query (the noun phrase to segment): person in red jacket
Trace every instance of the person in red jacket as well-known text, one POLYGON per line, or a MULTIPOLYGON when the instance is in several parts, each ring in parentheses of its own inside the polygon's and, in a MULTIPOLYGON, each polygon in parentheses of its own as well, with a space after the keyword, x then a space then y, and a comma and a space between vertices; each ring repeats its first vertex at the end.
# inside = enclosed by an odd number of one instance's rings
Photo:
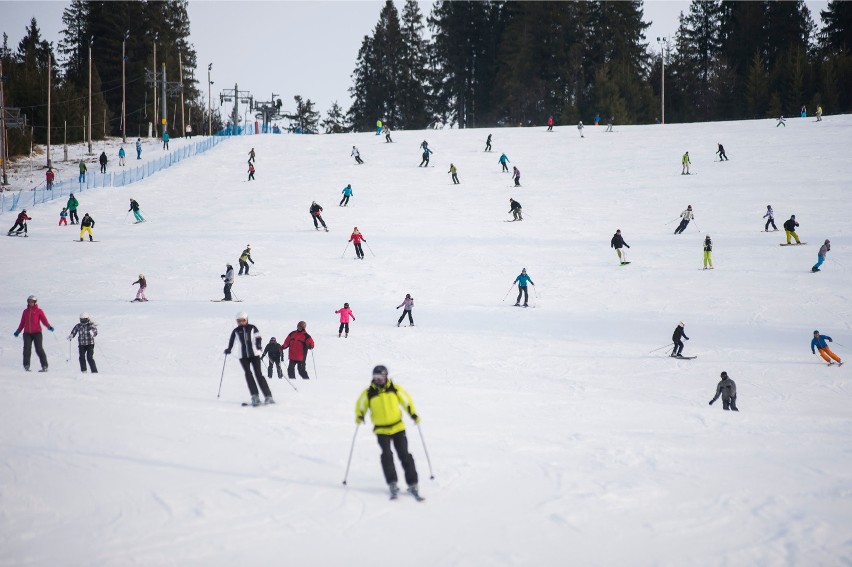
POLYGON ((553 119, 552 115, 548 118, 547 122, 548 126, 547 131, 552 131, 553 129, 553 119))
POLYGON ((289 379, 295 379, 295 374, 294 369, 298 368, 299 375, 304 379, 310 379, 305 367, 305 363, 308 350, 314 349, 314 342, 310 335, 306 332, 306 322, 300 321, 297 325, 297 329, 289 334, 282 344, 282 349, 289 349, 288 355, 289 361, 287 372, 289 379))
POLYGON ((23 312, 19 326, 14 333, 15 338, 24 330, 23 364, 26 371, 30 371, 31 350, 34 342, 36 352, 42 367, 41 372, 46 372, 48 369, 48 363, 46 355, 42 345, 42 322, 53 333, 54 327, 50 325, 44 313, 37 305, 37 299, 34 295, 30 295, 27 299, 27 307, 23 312))
POLYGON ((51 168, 47 168, 49 169, 46 172, 46 189, 48 190, 52 190, 53 188, 53 183, 55 178, 55 174, 51 168))
POLYGON ((27 214, 26 209, 23 209, 19 214, 16 219, 15 223, 12 228, 10 228, 7 234, 10 237, 17 227, 18 229, 15 233, 15 235, 19 235, 23 230, 24 236, 27 236, 27 228, 26 221, 33 220, 27 214))
POLYGON ((357 226, 355 226, 353 232, 348 242, 353 242, 355 249, 357 258, 364 259, 364 255, 363 250, 360 243, 363 241, 366 242, 366 240, 360 232, 357 226))

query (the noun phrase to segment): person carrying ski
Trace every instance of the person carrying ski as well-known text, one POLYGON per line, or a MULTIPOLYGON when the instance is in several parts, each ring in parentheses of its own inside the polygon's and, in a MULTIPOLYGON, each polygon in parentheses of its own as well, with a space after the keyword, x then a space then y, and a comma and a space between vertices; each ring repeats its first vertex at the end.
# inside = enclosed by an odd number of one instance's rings
MULTIPOLYGON (((580 134, 581 134, 581 138, 584 138, 583 131, 584 126, 583 125, 582 121, 581 120, 578 124, 577 128, 580 134)), ((597 122, 595 125, 597 126, 597 122)))
POLYGON ((522 207, 520 203, 511 198, 510 199, 510 209, 509 213, 513 214, 513 221, 523 221, 522 214, 522 207))
POLYGON ((253 163, 249 162, 248 165, 248 177, 247 181, 255 180, 254 173, 255 175, 255 169, 253 163))
POLYGON ((83 235, 88 232, 89 241, 93 241, 93 234, 92 230, 95 225, 95 222, 91 216, 86 212, 80 223, 81 229, 79 241, 84 241, 83 235))
POLYGON ((397 327, 399 327, 401 323, 406 316, 407 315, 409 322, 409 326, 414 326, 412 315, 413 305, 414 307, 414 301, 410 294, 406 294, 406 296, 403 301, 396 309, 404 308, 402 314, 398 320, 397 327))
POLYGON ((816 264, 812 268, 812 272, 816 272, 820 271, 820 267, 825 260, 827 254, 830 250, 830 240, 826 239, 820 249, 818 253, 818 260, 816 264))
POLYGON ((118 153, 119 161, 119 166, 125 166, 126 164, 125 160, 126 154, 125 150, 124 150, 123 146, 121 146, 118 153))
POLYGON ((271 380, 273 371, 273 366, 275 366, 277 370, 277 375, 279 379, 283 379, 283 372, 281 366, 281 362, 283 359, 283 350, 275 337, 271 337, 260 358, 267 357, 268 362, 267 375, 271 380))
POLYGON ((514 181, 514 186, 519 188, 520 184, 520 173, 519 169, 515 166, 513 166, 513 170, 512 177, 514 181))
POLYGON ((674 347, 672 352, 671 357, 675 357, 682 358, 682 351, 684 347, 684 343, 681 339, 689 340, 689 337, 685 335, 685 325, 683 321, 681 321, 673 332, 672 339, 674 347))
POLYGON ((376 135, 379 136, 382 130, 382 120, 380 119, 378 119, 376 123, 376 135))
POLYGON ((250 152, 247 154, 249 155, 248 162, 249 163, 255 162, 255 149, 253 148, 251 148, 250 152))
POLYGON ((37 297, 31 294, 27 299, 27 306, 22 314, 21 320, 17 329, 14 333, 15 338, 24 330, 23 361, 24 370, 29 371, 30 367, 31 352, 33 344, 42 367, 40 372, 47 372, 48 368, 48 361, 43 347, 41 323, 43 324, 53 333, 54 327, 50 325, 44 313, 37 304, 37 297))
POLYGON ((140 273, 137 280, 130 285, 139 285, 135 299, 131 302, 147 302, 148 300, 145 293, 147 286, 147 281, 144 275, 140 273))
POLYGON ((815 330, 813 333, 813 337, 811 344, 812 354, 815 354, 815 349, 819 351, 819 355, 830 365, 833 365, 836 360, 839 366, 843 364, 841 359, 836 354, 831 351, 826 342, 833 342, 833 340, 830 336, 824 335, 820 335, 819 331, 815 330))
POLYGON ((27 221, 32 219, 27 214, 27 210, 23 209, 17 216, 14 225, 8 230, 7 236, 11 236, 14 230, 15 235, 19 235, 23 232, 24 236, 27 236, 27 221), (18 231, 15 231, 16 227, 18 231))
POLYGON ((85 183, 86 181, 86 177, 87 167, 84 161, 82 159, 79 164, 79 175, 78 180, 80 184, 85 183))
POLYGON ((489 134, 486 141, 486 145, 484 151, 489 153, 492 149, 491 141, 492 139, 492 134, 489 133, 489 134))
POLYGON ((688 151, 682 156, 682 175, 690 175, 689 168, 691 162, 689 156, 688 151))
POLYGON ((450 166, 448 173, 451 174, 453 183, 455 184, 459 184, 460 183, 457 175, 457 168, 455 167, 453 163, 451 163, 450 166))
POLYGON ((132 211, 137 222, 144 222, 145 219, 141 216, 140 207, 137 201, 130 197, 130 208, 128 212, 132 211))
POLYGON ((93 374, 98 372, 94 357, 95 338, 99 332, 96 325, 90 318, 88 313, 84 312, 79 315, 80 322, 73 327, 67 339, 70 342, 76 336, 78 340, 78 353, 81 372, 87 373, 87 363, 93 374))
POLYGON ((679 234, 683 233, 686 228, 691 220, 694 220, 694 216, 692 210, 692 206, 688 205, 687 209, 680 214, 681 221, 677 228, 675 229, 674 234, 679 234))
POLYGON ((340 323, 338 333, 338 337, 341 338, 341 334, 345 329, 345 337, 343 338, 348 338, 349 330, 349 323, 350 319, 355 322, 355 318, 354 314, 350 308, 348 303, 344 303, 343 308, 336 310, 335 313, 340 315, 340 323))
POLYGON ((163 149, 168 151, 169 147, 169 141, 170 137, 168 133, 169 132, 164 132, 162 137, 163 143, 163 149))
POLYGON ((313 201, 311 207, 310 205, 309 211, 312 216, 314 225, 316 230, 319 230, 318 223, 321 223, 326 232, 328 232, 328 229, 321 215, 323 208, 314 201, 313 201))
POLYGON ((393 141, 391 138, 391 131, 389 127, 385 126, 383 129, 383 131, 385 135, 386 143, 392 143, 393 141))
POLYGON ((245 374, 246 381, 251 397, 251 405, 256 406, 260 405, 258 386, 265 397, 263 404, 271 404, 275 403, 267 382, 262 373, 260 363, 260 356, 256 353, 262 349, 262 338, 256 326, 248 323, 248 315, 244 312, 240 312, 235 315, 237 326, 231 333, 228 346, 224 352, 226 356, 230 354, 234 346, 235 340, 239 338, 240 362, 245 374), (251 375, 254 370, 254 377, 251 375))
POLYGON ((55 177, 55 173, 53 172, 52 168, 48 168, 45 174, 46 188, 48 190, 52 190, 55 177))
POLYGON ((622 253, 622 247, 631 248, 624 240, 621 233, 620 229, 617 229, 614 235, 611 240, 611 248, 614 248, 616 251, 621 264, 622 265, 627 264, 626 257, 626 253, 624 256, 622 253))
POLYGON ((348 206, 349 199, 353 195, 353 191, 350 184, 346 184, 348 185, 342 190, 343 197, 340 202, 338 206, 348 206))
POLYGON ((712 259, 711 255, 712 253, 712 242, 710 236, 706 235, 703 246, 703 269, 707 270, 709 265, 709 269, 713 270, 712 259))
POLYGON ((716 154, 720 155, 719 156, 719 161, 725 160, 726 161, 728 160, 723 146, 721 143, 717 143, 718 148, 716 154))
POLYGON ((777 227, 774 221, 774 213, 771 205, 767 205, 767 211, 763 218, 767 218, 765 226, 765 232, 768 232, 768 228, 770 224, 773 226, 774 231, 778 231, 777 227))
POLYGON ((736 400, 737 396, 736 391, 736 385, 734 381, 730 379, 724 370, 721 374, 721 380, 717 386, 714 398, 709 401, 709 405, 711 405, 721 396, 724 410, 739 411, 736 405, 736 400))
POLYGON ((295 379, 295 373, 294 369, 298 369, 299 374, 302 379, 310 379, 305 367, 306 360, 308 351, 313 349, 315 345, 314 341, 306 331, 306 322, 300 321, 297 325, 297 329, 288 335, 282 345, 282 349, 289 349, 288 357, 289 361, 287 372, 289 379, 295 379))
POLYGON ((781 115, 777 120, 776 128, 780 126, 782 126, 786 127, 785 119, 783 115, 781 115))
POLYGON ((240 269, 238 275, 243 275, 244 272, 246 276, 249 275, 249 263, 254 264, 251 254, 250 245, 247 244, 246 249, 242 253, 239 259, 240 269))
MULTIPOLYGON (((508 172, 508 168, 507 164, 511 162, 510 161, 506 155, 505 153, 502 153, 498 161, 498 162, 502 167, 502 172, 508 172)), ((489 138, 490 140, 490 135, 489 138)), ((490 144, 489 147, 490 149, 490 144)))
POLYGON ((68 214, 67 209, 68 208, 64 207, 60 213, 59 226, 66 225, 67 227, 67 218, 68 214))
POLYGON ((382 365, 374 366, 372 381, 369 387, 362 392, 355 405, 355 416, 357 425, 364 423, 365 415, 368 411, 382 452, 380 460, 385 479, 389 489, 391 498, 396 498, 399 491, 397 473, 394 463, 391 445, 395 448, 397 456, 402 465, 409 493, 419 499, 418 476, 413 456, 409 453, 405 427, 400 406, 404 409, 415 423, 419 424, 420 420, 411 397, 400 385, 394 383, 388 376, 388 369, 382 365))
POLYGON ((549 132, 553 131, 553 119, 552 115, 550 115, 547 121, 547 125, 548 125, 547 131, 549 132))
POLYGON ((73 193, 70 193, 66 206, 69 212, 70 219, 70 223, 73 225, 79 223, 79 218, 77 213, 77 209, 79 205, 79 203, 73 193))
POLYGON ((100 168, 100 172, 104 174, 106 173, 106 167, 108 160, 107 156, 104 150, 101 154, 99 157, 100 168))
POLYGON ((224 282, 224 298, 220 301, 232 301, 231 289, 234 281, 234 268, 229 262, 226 266, 226 273, 220 276, 224 282))
POLYGON ((520 301, 523 294, 524 299, 523 307, 528 307, 528 289, 527 291, 528 284, 535 286, 534 282, 529 277, 525 268, 523 268, 521 273, 516 278, 514 281, 518 286, 518 297, 517 295, 515 306, 520 306, 520 301))
POLYGON ((137 140, 135 144, 135 147, 137 155, 137 160, 141 160, 142 147, 141 138, 137 138, 137 140))
POLYGON ((357 226, 355 226, 353 232, 350 237, 349 242, 353 242, 356 253, 356 258, 364 259, 364 255, 363 250, 361 244, 362 241, 366 242, 366 240, 360 232, 357 226))
POLYGON ((430 154, 433 154, 432 150, 427 147, 429 146, 423 146, 422 160, 418 167, 429 167, 430 154))
POLYGON ((786 242, 788 245, 791 244, 791 237, 795 239, 797 245, 801 243, 799 237, 795 231, 799 224, 795 219, 795 215, 792 215, 790 219, 789 219, 782 225, 785 230, 786 238, 786 242))
POLYGON ((356 146, 353 145, 352 149, 351 156, 355 158, 357 164, 359 164, 359 165, 364 163, 360 156, 360 153, 356 146))

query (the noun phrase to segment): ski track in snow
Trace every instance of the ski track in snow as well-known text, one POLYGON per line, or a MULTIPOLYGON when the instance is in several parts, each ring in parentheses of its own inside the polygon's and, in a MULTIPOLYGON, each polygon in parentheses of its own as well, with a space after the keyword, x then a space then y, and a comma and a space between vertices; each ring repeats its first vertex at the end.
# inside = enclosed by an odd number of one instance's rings
MULTIPOLYGON (((545 128, 396 132, 394 145, 369 133, 328 136, 257 136, 236 138, 128 188, 83 191, 80 210, 95 217, 97 246, 69 246, 77 227, 56 227, 60 201, 31 208, 30 239, 0 239, 5 287, 0 303, 0 416, 0 566, 231 565, 281 561, 303 565, 525 566, 534 564, 627 565, 852 565, 852 452, 848 367, 828 367, 808 350, 814 328, 851 347, 850 241, 852 116, 830 116, 819 124, 791 119, 786 130, 774 129, 774 120, 618 128, 619 137, 590 126, 584 139, 569 134, 542 139, 545 128), (354 428, 354 403, 379 362, 413 395, 436 477, 429 470, 417 428, 408 421, 408 441, 419 471, 423 504, 405 494, 389 502, 370 425, 358 431, 347 486, 341 484, 354 428), (215 398, 235 311, 246 310, 263 337, 281 340, 303 319, 318 345, 307 365, 311 381, 270 379, 276 406, 241 408, 248 395, 238 360, 227 357, 221 397, 215 398), (28 294, 35 293, 57 333, 45 337, 49 374, 21 370, 21 340, 11 336, 28 294), (100 374, 81 374, 65 338, 84 309, 99 323, 95 354, 100 374), (255 277, 237 277, 233 291, 243 304, 219 304, 226 261, 234 264, 246 244, 252 244, 255 277), (780 248, 785 232, 762 233, 766 204, 774 206, 778 226, 795 213, 806 247, 780 248), (737 382, 739 414, 707 406, 723 369, 737 382), (672 360, 663 346, 680 319, 687 324, 686 361, 672 360), (506 291, 523 266, 531 274, 530 309, 512 307, 518 290, 506 291), (523 187, 513 188, 496 161, 503 150, 522 173, 523 187), (338 338, 335 313, 347 301, 355 313, 348 338, 338 338), (406 292, 415 297, 414 328, 395 327, 406 292), (631 264, 621 268, 608 240, 621 228, 631 264), (149 223, 123 224, 129 195, 138 200, 149 223), (312 199, 322 205, 330 232, 314 231, 308 210, 312 199), (354 225, 366 236, 365 260, 355 262, 349 235, 354 225), (690 203, 697 217, 683 235, 673 236, 677 216, 690 203), (809 273, 823 238, 833 242, 821 274, 809 273), (704 235, 713 238, 713 272, 700 270, 704 235), (506 224, 509 196, 523 203, 524 222, 506 224), (138 273, 148 277, 147 303, 132 303, 138 273), (249 148, 257 149, 256 181, 243 184, 249 148), (423 138, 429 140, 434 168, 417 168, 423 138), (698 176, 680 176, 680 156, 688 149, 698 176), (336 206, 347 182, 355 189, 348 208, 336 206), (725 145, 731 161, 713 162, 717 140, 725 145), (366 164, 352 168, 351 145, 358 145, 366 164), (460 185, 447 184, 450 161, 459 168, 460 185), (490 131, 494 152, 480 151, 490 131)), ((835 347, 845 360, 852 350, 835 347)))

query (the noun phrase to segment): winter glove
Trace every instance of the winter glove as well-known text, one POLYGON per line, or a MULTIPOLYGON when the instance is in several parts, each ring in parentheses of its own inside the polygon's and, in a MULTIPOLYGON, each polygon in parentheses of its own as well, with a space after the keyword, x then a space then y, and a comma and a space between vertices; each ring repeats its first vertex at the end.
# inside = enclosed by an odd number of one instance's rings
POLYGON ((15 337, 18 337, 20 333, 20 331, 18 330, 13 333, 15 337))
POLYGON ((360 424, 359 425, 364 423, 364 419, 363 416, 360 416, 356 417, 356 424, 360 424))
POLYGON ((401 306, 398 306, 396 309, 398 310, 401 306))
POLYGON ((713 406, 711 405, 713 404, 715 400, 712 400, 709 402, 709 405, 713 406))
POLYGON ((419 424, 420 420, 420 417, 416 414, 414 414, 411 416, 415 423, 419 424))
POLYGON ((625 243, 625 246, 628 248, 630 248, 630 246, 625 243))
POLYGON ((224 349, 224 353, 225 355, 229 355, 231 352, 231 350, 230 349, 226 349, 225 351, 224 349))
POLYGON ((49 325, 48 329, 50 332, 54 332, 54 327, 50 326, 49 325))
POLYGON ((220 275, 220 278, 224 279, 227 277, 224 275, 220 275))
POLYGON ((67 338, 68 341, 71 341, 72 340, 72 336, 69 335, 67 338))

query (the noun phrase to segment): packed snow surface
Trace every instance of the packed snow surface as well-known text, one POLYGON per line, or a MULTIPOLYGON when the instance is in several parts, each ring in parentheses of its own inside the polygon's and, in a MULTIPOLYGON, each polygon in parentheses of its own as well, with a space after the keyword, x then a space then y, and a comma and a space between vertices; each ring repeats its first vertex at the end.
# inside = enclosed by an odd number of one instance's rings
MULTIPOLYGON (((372 133, 323 136, 268 135, 235 138, 132 187, 80 192, 80 211, 95 218, 95 243, 78 242, 77 226, 58 227, 61 201, 30 208, 29 238, 0 239, 4 291, 0 300, 0 566, 220 566, 275 564, 328 566, 733 565, 852 565, 852 390, 849 366, 829 366, 809 351, 814 328, 835 339, 831 346, 845 360, 852 357, 851 116, 828 116, 820 123, 794 118, 778 129, 773 121, 605 128, 541 128, 394 132, 392 145, 372 133), (420 430, 405 418, 425 500, 389 501, 371 426, 355 429, 354 404, 379 363, 412 395, 422 420, 420 430), (249 396, 238 360, 223 355, 237 310, 245 310, 264 338, 283 339, 303 319, 317 345, 307 365, 311 380, 271 380, 276 406, 240 407, 249 396), (20 339, 11 335, 32 292, 57 332, 45 334, 49 373, 23 372, 20 339), (66 337, 84 310, 99 324, 95 355, 101 373, 81 374, 66 337), (226 262, 234 264, 247 243, 253 250, 252 277, 238 276, 233 291, 242 303, 219 303, 226 262), (739 414, 708 405, 722 370, 738 385, 739 414), (784 231, 765 233, 762 217, 771 203, 778 227, 795 213, 803 246, 781 247, 784 231), (513 281, 524 267, 532 278, 530 308, 514 307, 513 281), (666 345, 679 321, 685 321, 687 361, 671 359, 666 345), (338 338, 336 310, 348 301, 355 315, 349 338, 338 338), (395 326, 406 292, 415 297, 414 328, 395 326), (366 260, 356 260, 347 239, 356 225, 367 239, 366 260), (609 240, 621 228, 632 264, 621 267, 609 240), (502 151, 521 172, 522 187, 516 189, 496 161, 502 151), (307 210, 316 199, 331 232, 315 231, 307 210), (132 303, 139 273, 148 277, 148 303, 132 303), (688 204, 696 219, 681 236, 671 234, 688 204), (712 235, 714 270, 702 270, 703 239, 712 235), (826 237, 833 247, 820 273, 810 273, 826 237), (149 222, 132 225, 126 214, 132 196, 149 222), (524 221, 509 223, 509 196, 523 203, 524 221), (417 168, 423 138, 434 152, 430 168, 417 168), (247 153, 257 150, 256 181, 247 182, 247 153), (681 155, 689 150, 694 176, 681 176, 681 155), (346 183, 355 191, 348 207, 337 207, 346 183), (731 161, 713 161, 717 141, 723 143, 731 161), (347 486, 342 484, 353 435, 355 442, 347 486), (366 164, 356 166, 349 153, 356 144, 366 164), (453 186, 447 172, 453 162, 462 184, 453 186), (493 133, 493 153, 482 152, 488 132, 493 133)), ((14 212, 0 216, 11 227, 14 212)))

